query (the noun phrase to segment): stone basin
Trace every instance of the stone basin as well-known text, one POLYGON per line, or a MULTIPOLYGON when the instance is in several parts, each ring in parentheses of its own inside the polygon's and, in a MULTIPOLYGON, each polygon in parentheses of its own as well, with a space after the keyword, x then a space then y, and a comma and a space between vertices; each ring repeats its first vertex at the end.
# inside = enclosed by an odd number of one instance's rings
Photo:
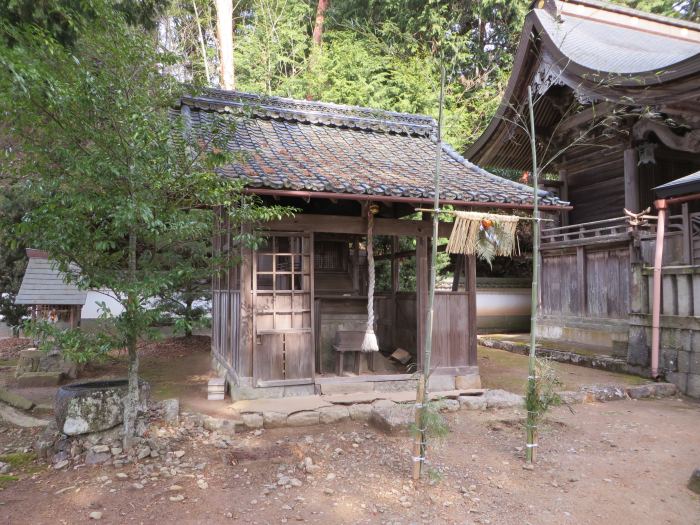
MULTIPOLYGON (((128 382, 125 378, 116 380, 94 381, 74 383, 60 387, 56 394, 54 404, 54 412, 59 432, 68 435, 76 435, 102 431, 115 427, 123 422, 123 400, 127 392, 128 382)), ((140 382, 140 409, 145 408, 148 400, 149 387, 147 382, 140 382)))

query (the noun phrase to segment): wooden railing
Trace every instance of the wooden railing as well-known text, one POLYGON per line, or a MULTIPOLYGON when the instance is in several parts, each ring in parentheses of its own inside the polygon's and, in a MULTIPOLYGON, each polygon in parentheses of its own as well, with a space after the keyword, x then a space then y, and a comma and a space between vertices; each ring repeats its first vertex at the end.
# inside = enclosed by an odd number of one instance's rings
POLYGON ((593 239, 626 236, 630 229, 627 216, 609 219, 589 222, 573 225, 542 229, 541 236, 542 244, 556 243, 587 239, 593 239))

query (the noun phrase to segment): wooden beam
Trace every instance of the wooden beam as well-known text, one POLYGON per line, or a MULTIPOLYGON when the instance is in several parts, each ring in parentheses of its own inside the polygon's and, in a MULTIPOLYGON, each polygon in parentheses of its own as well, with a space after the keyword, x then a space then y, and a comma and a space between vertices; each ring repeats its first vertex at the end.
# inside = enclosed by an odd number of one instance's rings
MULTIPOLYGON (((361 217, 326 215, 299 214, 296 216, 278 221, 271 221, 262 225, 263 229, 271 231, 298 231, 366 235, 367 231, 366 220, 361 217)), ((432 235, 432 224, 428 221, 376 218, 374 228, 375 235, 392 235, 416 237, 428 237, 432 235)), ((440 223, 439 230, 440 237, 449 237, 454 223, 440 223)))
POLYGON ((639 196, 638 154, 636 147, 630 147, 624 151, 624 184, 625 208, 636 213, 640 211, 639 196))

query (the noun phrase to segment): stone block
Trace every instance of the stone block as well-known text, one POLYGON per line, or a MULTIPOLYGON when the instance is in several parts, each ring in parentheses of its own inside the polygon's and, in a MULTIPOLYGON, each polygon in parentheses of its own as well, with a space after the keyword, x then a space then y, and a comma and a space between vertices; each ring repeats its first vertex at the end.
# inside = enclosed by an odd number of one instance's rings
POLYGON ((700 374, 687 374, 687 386, 685 392, 688 396, 696 398, 700 398, 700 374))
POLYGON ((430 392, 445 391, 455 390, 455 376, 445 375, 431 374, 428 383, 428 389, 430 392))
POLYGON ((318 425, 320 420, 319 413, 315 411, 300 411, 302 412, 293 413, 287 417, 287 425, 295 427, 308 426, 318 425))
POLYGON ((94 452, 93 450, 89 450, 86 455, 85 460, 86 465, 93 465, 102 464, 112 459, 111 453, 107 452, 94 452))
POLYGON ((676 385, 679 390, 684 393, 687 393, 688 381, 688 374, 683 374, 671 372, 666 374, 666 380, 676 385))
POLYGON ((650 357, 650 349, 645 328, 638 326, 630 326, 629 331, 629 336, 627 360, 629 364, 640 366, 648 366, 650 357))
POLYGON ((487 410, 487 403, 485 399, 481 396, 460 396, 458 399, 460 406, 467 409, 476 410, 487 410))
POLYGON ((277 387, 255 388, 250 386, 240 385, 232 385, 230 390, 233 401, 248 400, 260 399, 279 398, 284 397, 285 387, 281 386, 277 387))
POLYGON ((581 390, 586 396, 586 401, 595 401, 604 402, 616 400, 623 400, 628 398, 627 394, 624 388, 614 385, 592 385, 581 388, 581 390))
POLYGON ((34 402, 20 395, 10 391, 4 388, 0 387, 0 401, 4 402, 12 406, 21 410, 31 410, 34 406, 34 402))
POLYGON ((369 420, 370 424, 383 431, 389 433, 402 433, 408 430, 415 420, 414 408, 414 404, 398 404, 394 406, 373 407, 369 420))
POLYGON ((163 418, 165 422, 169 424, 176 425, 179 423, 179 400, 176 398, 161 400, 161 406, 163 410, 163 418))
POLYGON ((370 417, 373 407, 371 404, 355 404, 348 407, 350 418, 354 421, 368 421, 370 417))
POLYGON ((373 382, 375 392, 386 392, 409 391, 415 391, 417 387, 418 381, 413 379, 408 379, 405 380, 373 382))
POLYGON ((684 353, 677 350, 670 349, 666 349, 661 352, 660 359, 660 368, 669 372, 674 372, 679 371, 679 353, 684 353))
POLYGON ((374 386, 372 382, 360 382, 358 383, 337 383, 321 384, 321 390, 322 394, 327 395, 344 394, 348 394, 362 392, 370 392, 374 391, 374 386))
POLYGON ((264 428, 275 428, 282 427, 286 425, 287 415, 283 413, 268 411, 262 414, 263 416, 264 428))
POLYGON ((459 375, 455 377, 455 388, 459 390, 477 389, 481 389, 481 381, 480 376, 477 372, 476 374, 463 375, 459 375))
MULTIPOLYGON (((684 352, 684 357, 686 357, 688 362, 686 372, 693 374, 700 374, 700 352, 695 351, 693 352, 684 352)), ((684 371, 679 369, 679 373, 680 372, 684 371)))
POLYGON ((494 389, 496 390, 487 390, 482 396, 486 403, 488 408, 518 408, 524 406, 524 399, 522 395, 515 394, 504 390, 494 389))
POLYGON ((44 353, 35 348, 28 348, 30 349, 21 350, 19 356, 15 371, 15 377, 19 377, 24 374, 39 371, 40 360, 43 354, 44 353))
POLYGON ((309 384, 305 385, 299 385, 285 386, 283 392, 283 397, 288 397, 311 396, 316 394, 316 393, 314 384, 309 384))
POLYGON ((584 393, 579 391, 562 391, 558 393, 562 403, 566 405, 576 404, 580 404, 584 402, 586 397, 584 393))
POLYGON ((263 427, 264 423, 263 415, 258 413, 248 413, 241 416, 243 423, 247 428, 252 429, 257 429, 263 427))
POLYGON ((57 372, 68 378, 73 379, 77 378, 77 365, 74 363, 63 358, 62 354, 58 351, 46 352, 41 351, 35 348, 21 350, 15 374, 18 378, 27 373, 44 372, 57 372))
POLYGON ((350 418, 350 413, 348 408, 344 406, 335 405, 337 406, 325 407, 319 408, 319 421, 324 424, 335 423, 346 420, 350 418))
POLYGON ((26 372, 17 378, 17 383, 20 388, 35 388, 56 386, 61 382, 62 372, 26 372))
POLYGON ((456 399, 443 399, 438 401, 440 409, 449 412, 457 412, 460 408, 460 402, 456 399))
POLYGON ((235 434, 235 430, 236 422, 232 420, 221 418, 217 418, 208 416, 203 419, 203 427, 208 430, 214 432, 225 435, 231 435, 235 434))

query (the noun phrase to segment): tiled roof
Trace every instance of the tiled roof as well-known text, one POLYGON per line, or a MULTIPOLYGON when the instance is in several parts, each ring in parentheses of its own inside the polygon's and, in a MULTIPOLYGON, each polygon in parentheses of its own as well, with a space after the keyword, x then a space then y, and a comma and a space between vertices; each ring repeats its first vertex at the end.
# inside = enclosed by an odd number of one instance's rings
POLYGON ((79 289, 75 284, 65 282, 64 276, 57 268, 55 263, 43 256, 33 256, 29 254, 30 258, 18 293, 15 300, 15 304, 39 305, 43 304, 62 305, 84 305, 87 292, 79 289))
MULTIPOLYGON (((435 141, 436 123, 431 117, 332 104, 213 90, 208 90, 200 96, 182 98, 181 110, 193 130, 202 134, 214 126, 219 127, 224 118, 233 118, 237 124, 229 142, 231 148, 244 153, 243 160, 220 169, 224 175, 244 180, 248 187, 420 198, 432 198, 435 163, 435 141)), ((491 174, 466 160, 446 144, 442 147, 441 199, 458 201, 529 204, 534 200, 530 187, 491 174)), ((553 194, 541 192, 541 203, 564 205, 553 194)))
POLYGON ((662 70, 700 53, 700 43, 679 38, 685 28, 685 34, 690 33, 687 28, 668 27, 668 34, 658 34, 633 27, 627 27, 601 20, 593 20, 571 14, 561 13, 556 16, 542 9, 535 9, 535 13, 542 26, 565 56, 573 62, 595 71, 625 74, 662 70))

